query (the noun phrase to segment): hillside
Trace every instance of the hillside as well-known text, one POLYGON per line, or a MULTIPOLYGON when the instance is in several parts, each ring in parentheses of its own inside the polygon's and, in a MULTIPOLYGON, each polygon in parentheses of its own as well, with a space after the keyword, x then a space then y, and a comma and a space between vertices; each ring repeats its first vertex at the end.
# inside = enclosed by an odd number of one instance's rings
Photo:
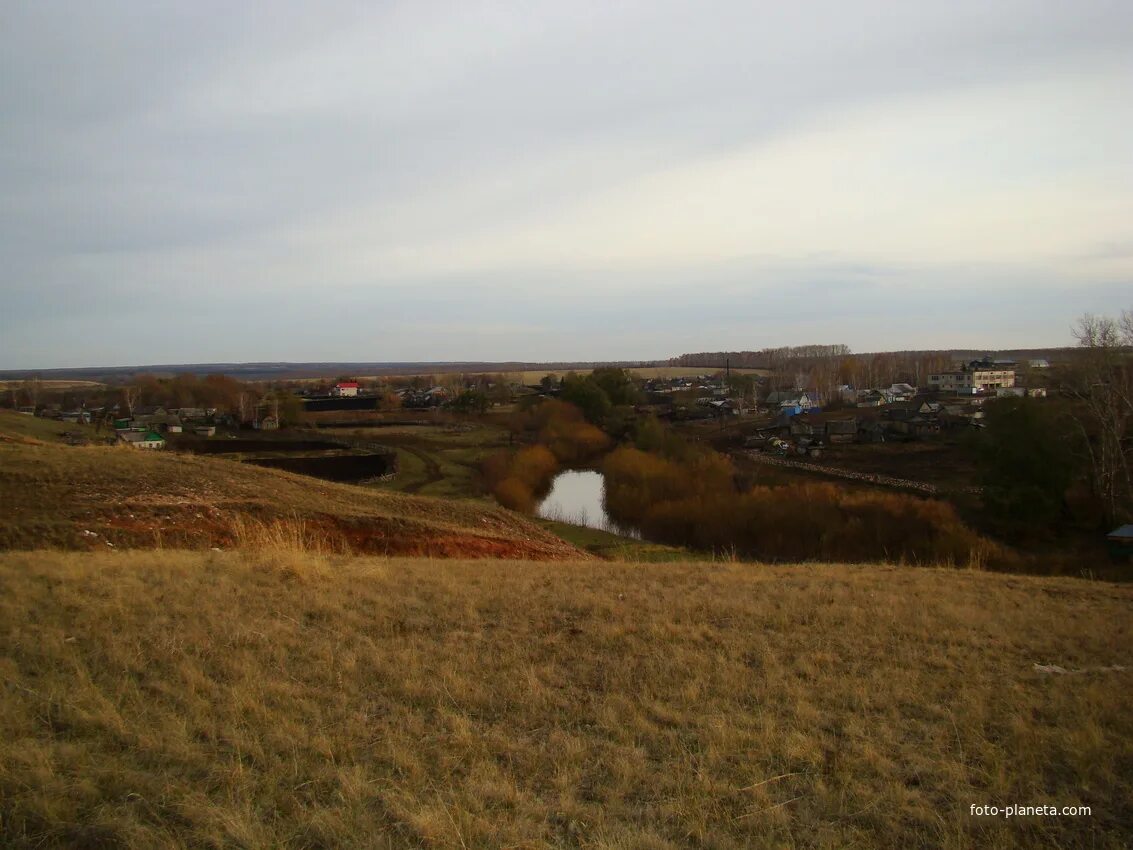
POLYGON ((380 554, 545 559, 584 557, 578 550, 529 521, 487 502, 430 499, 338 484, 221 459, 109 446, 70 447, 46 442, 72 426, 5 413, 0 418, 0 549, 53 547, 82 548, 181 546, 199 548, 231 546, 249 535, 293 536, 316 548, 380 554))
POLYGON ((0 565, 0 844, 5 847, 351 847, 890 848, 1127 847, 1133 839, 1133 718, 1128 707, 1130 630, 1133 589, 1093 582, 923 569, 684 564, 438 562, 308 555, 285 548, 253 552, 2 553, 0 565), (1089 816, 973 817, 971 805, 1090 806, 1089 816))

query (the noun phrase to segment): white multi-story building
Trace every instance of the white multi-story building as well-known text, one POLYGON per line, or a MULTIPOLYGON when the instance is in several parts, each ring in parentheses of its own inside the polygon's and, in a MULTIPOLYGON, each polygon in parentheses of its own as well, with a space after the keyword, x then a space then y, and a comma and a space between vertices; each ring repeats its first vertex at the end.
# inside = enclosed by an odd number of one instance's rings
POLYGON ((932 390, 969 395, 984 392, 994 392, 1002 388, 1015 387, 1015 370, 973 360, 968 366, 962 366, 951 371, 929 375, 929 386, 932 390))

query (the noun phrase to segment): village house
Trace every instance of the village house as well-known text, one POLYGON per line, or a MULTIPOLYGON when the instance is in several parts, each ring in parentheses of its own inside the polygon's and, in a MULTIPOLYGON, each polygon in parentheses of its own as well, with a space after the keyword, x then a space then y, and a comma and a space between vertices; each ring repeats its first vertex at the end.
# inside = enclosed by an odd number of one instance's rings
POLYGON ((826 423, 814 421, 804 418, 796 418, 791 421, 789 428, 789 435, 797 439, 800 438, 809 438, 812 440, 820 440, 826 435, 826 423))
POLYGON ((141 415, 135 416, 131 422, 130 427, 150 429, 159 431, 180 433, 182 429, 182 421, 177 415, 163 413, 161 414, 141 415))
POLYGON ((117 438, 119 443, 142 449, 163 449, 166 444, 165 440, 157 431, 150 430, 146 431, 126 431, 118 433, 117 438))
POLYGON ((704 402, 720 416, 731 415, 739 415, 740 411, 735 403, 729 399, 702 399, 697 402, 704 402))
POLYGON ((934 391, 967 395, 995 391, 1001 388, 1007 388, 1015 386, 1015 371, 1005 363, 984 360, 971 362, 947 372, 929 375, 929 388, 934 391))
POLYGON ((856 402, 856 406, 864 408, 873 407, 880 407, 893 401, 893 396, 886 391, 876 390, 861 391, 856 402))
POLYGON ((351 381, 337 383, 331 391, 331 395, 339 397, 356 397, 359 392, 359 383, 351 381))
POLYGON ((188 420, 203 419, 215 412, 204 408, 184 407, 171 412, 177 414, 182 421, 188 420))
POLYGON ((827 439, 831 444, 852 443, 856 439, 858 428, 858 422, 856 418, 850 418, 848 419, 831 420, 826 423, 826 429, 827 439))
POLYGON ((778 391, 769 393, 765 401, 767 407, 789 415, 796 415, 815 406, 806 392, 795 390, 789 391, 778 391))
POLYGON ((918 416, 912 417, 896 420, 885 423, 885 428, 888 433, 911 439, 927 437, 940 431, 939 422, 918 416))

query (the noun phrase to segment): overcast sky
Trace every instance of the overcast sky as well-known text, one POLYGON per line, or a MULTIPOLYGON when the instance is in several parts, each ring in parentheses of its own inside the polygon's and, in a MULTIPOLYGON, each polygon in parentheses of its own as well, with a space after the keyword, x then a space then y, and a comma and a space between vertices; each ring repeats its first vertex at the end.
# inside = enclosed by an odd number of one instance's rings
POLYGON ((0 368, 266 360, 516 360, 657 358, 694 351, 842 341, 858 351, 947 347, 1003 348, 1068 344, 1075 316, 1133 307, 1133 1, 895 0, 891 2, 473 2, 57 2, 0 0, 0 368))

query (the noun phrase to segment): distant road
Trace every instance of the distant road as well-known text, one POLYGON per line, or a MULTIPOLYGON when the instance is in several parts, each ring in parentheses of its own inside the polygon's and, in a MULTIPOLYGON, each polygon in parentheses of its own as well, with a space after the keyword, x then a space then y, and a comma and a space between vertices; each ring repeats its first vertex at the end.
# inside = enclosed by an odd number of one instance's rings
POLYGON ((916 490, 930 495, 938 495, 957 492, 979 494, 982 489, 977 487, 955 488, 942 488, 931 483, 885 475, 851 471, 751 450, 743 450, 736 453, 759 463, 769 465, 796 469, 819 474, 896 488, 916 490))

